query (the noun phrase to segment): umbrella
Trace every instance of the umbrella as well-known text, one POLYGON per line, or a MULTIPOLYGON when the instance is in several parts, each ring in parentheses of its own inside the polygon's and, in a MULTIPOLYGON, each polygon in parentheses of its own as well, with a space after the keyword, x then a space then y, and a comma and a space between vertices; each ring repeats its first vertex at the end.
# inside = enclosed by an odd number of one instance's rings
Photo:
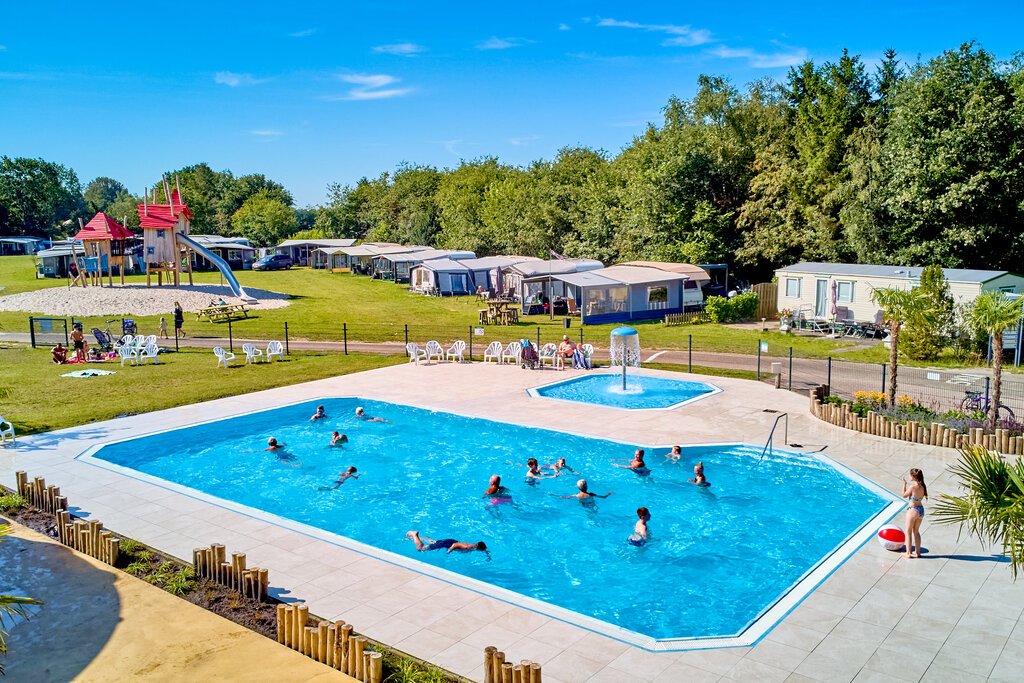
POLYGON ((836 316, 838 312, 837 303, 837 283, 834 279, 831 283, 831 315, 836 316))

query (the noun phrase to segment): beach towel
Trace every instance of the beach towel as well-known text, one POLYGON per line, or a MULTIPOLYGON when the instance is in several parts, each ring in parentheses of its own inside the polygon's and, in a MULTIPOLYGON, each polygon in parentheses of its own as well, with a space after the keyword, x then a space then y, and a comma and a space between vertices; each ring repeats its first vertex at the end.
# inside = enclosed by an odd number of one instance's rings
POLYGON ((573 369, 591 369, 589 358, 578 348, 576 348, 573 354, 573 369))
POLYGON ((64 377, 92 377, 115 374, 116 372, 96 369, 97 370, 78 370, 68 373, 63 374, 64 377))

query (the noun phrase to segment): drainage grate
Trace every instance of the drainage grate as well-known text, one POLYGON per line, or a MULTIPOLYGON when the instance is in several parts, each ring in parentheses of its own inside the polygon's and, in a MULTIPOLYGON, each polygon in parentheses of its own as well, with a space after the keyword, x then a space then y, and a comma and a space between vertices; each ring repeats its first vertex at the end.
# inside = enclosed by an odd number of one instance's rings
POLYGON ((780 411, 773 409, 763 409, 762 413, 763 412, 768 413, 776 413, 780 412, 780 411))

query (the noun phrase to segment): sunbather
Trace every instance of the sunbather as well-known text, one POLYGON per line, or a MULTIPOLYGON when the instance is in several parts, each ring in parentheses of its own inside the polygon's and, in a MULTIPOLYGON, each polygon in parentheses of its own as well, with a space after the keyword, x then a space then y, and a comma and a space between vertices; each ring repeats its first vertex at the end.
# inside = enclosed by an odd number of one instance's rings
POLYGON ((67 362, 67 348, 58 342, 58 343, 51 351, 54 363, 59 364, 63 364, 67 362))

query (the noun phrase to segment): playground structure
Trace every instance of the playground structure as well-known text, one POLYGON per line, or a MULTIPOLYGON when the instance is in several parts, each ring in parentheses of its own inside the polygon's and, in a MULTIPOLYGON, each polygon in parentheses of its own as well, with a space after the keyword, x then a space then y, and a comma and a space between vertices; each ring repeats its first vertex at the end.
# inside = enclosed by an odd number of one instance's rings
POLYGON ((143 252, 142 259, 145 265, 148 287, 152 285, 152 274, 156 272, 158 280, 157 285, 162 287, 164 273, 168 273, 168 284, 173 280, 174 287, 180 285, 183 261, 190 285, 192 285, 192 261, 187 251, 193 250, 215 265, 221 272, 235 296, 250 302, 255 301, 240 285, 228 265, 223 259, 190 238, 190 223, 193 216, 187 205, 182 201, 180 184, 176 176, 174 191, 164 176, 163 183, 164 197, 169 203, 157 204, 157 188, 153 188, 152 203, 149 202, 149 187, 144 194, 144 203, 138 206, 140 224, 143 230, 143 252))
POLYGON ((107 276, 108 286, 112 286, 113 269, 117 265, 121 284, 124 284, 125 259, 127 248, 127 241, 134 237, 133 233, 104 212, 99 212, 84 226, 79 218, 80 231, 72 239, 82 241, 83 254, 79 257, 75 241, 71 244, 72 254, 77 270, 77 276, 71 284, 102 286, 104 272, 107 276))

